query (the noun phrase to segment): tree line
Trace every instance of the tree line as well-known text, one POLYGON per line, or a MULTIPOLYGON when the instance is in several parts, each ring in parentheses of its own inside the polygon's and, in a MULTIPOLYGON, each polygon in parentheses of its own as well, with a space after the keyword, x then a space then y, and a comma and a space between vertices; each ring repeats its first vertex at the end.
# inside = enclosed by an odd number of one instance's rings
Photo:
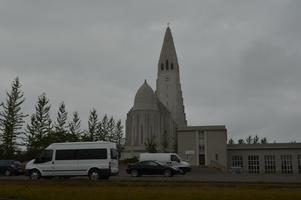
POLYGON ((74 111, 71 115, 71 119, 68 120, 69 112, 68 114, 64 101, 59 106, 56 118, 53 122, 50 116, 50 112, 51 106, 45 93, 38 96, 34 111, 31 115, 26 114, 22 112, 22 105, 25 100, 24 94, 21 89, 21 85, 18 76, 13 82, 10 91, 6 92, 6 98, 4 102, 0 103, 0 159, 9 159, 18 158, 24 160, 32 159, 40 152, 51 143, 60 142, 96 141, 110 141, 116 143, 119 154, 122 150, 123 126, 120 120, 115 120, 111 115, 110 117, 106 114, 100 118, 97 112, 97 110, 93 108, 90 112, 88 120, 88 129, 86 130, 81 127, 81 120, 78 112, 74 111), (25 121, 24 119, 30 116, 30 120, 24 127, 25 121), (24 147, 26 148, 24 152, 24 147))
POLYGON ((249 135, 245 140, 243 139, 239 139, 238 138, 237 143, 231 138, 229 139, 228 144, 267 144, 268 142, 267 138, 265 137, 264 137, 260 139, 256 134, 254 137, 251 135, 249 135))

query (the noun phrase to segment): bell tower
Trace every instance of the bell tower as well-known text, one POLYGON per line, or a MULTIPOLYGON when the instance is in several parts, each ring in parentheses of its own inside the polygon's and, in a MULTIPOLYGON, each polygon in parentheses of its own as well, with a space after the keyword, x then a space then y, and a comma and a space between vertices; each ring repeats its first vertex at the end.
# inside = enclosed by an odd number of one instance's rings
POLYGON ((183 127, 187 126, 186 116, 184 111, 184 107, 181 86, 180 82, 179 67, 176 52, 170 27, 168 26, 166 30, 161 51, 159 60, 158 65, 158 69, 156 85, 156 93, 160 101, 167 107, 171 114, 178 127, 183 127))

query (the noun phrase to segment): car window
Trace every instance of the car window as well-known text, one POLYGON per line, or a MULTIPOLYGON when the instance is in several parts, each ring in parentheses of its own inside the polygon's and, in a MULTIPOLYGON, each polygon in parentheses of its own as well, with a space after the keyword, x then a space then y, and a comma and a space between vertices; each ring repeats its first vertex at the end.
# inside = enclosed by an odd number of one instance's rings
POLYGON ((174 155, 171 155, 171 161, 178 162, 180 162, 180 158, 179 160, 178 156, 174 155))
POLYGON ((45 150, 40 154, 39 154, 35 160, 34 164, 35 163, 44 163, 48 162, 52 160, 53 150, 45 150))
POLYGON ((158 163, 152 161, 148 161, 144 163, 146 164, 144 165, 153 166, 158 166, 158 163))

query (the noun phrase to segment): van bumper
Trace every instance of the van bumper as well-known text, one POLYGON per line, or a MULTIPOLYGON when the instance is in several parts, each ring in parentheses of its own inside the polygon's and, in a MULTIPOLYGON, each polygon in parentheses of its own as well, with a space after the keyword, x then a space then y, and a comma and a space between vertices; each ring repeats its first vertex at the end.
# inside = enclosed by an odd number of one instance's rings
POLYGON ((184 173, 189 172, 191 171, 191 167, 179 167, 184 173))

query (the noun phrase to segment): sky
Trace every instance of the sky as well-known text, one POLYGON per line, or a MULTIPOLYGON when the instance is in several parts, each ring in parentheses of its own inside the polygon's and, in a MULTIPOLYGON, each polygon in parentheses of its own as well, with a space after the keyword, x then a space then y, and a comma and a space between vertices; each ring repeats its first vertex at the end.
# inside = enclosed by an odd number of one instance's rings
POLYGON ((124 122, 127 113, 133 105, 135 94, 146 78, 154 90, 158 60, 167 23, 170 23, 180 66, 181 83, 188 125, 226 125, 229 136, 235 140, 257 134, 260 138, 265 137, 271 142, 282 142, 301 141, 301 22, 301 0, 220 0, 197 0, 183 1, 177 0, 155 1, 139 0, 117 1, 75 0, 31 1, 1 0, 0 5, 0 101, 4 101, 6 92, 17 75, 20 79, 26 99, 22 111, 32 115, 38 96, 45 92, 51 103, 51 114, 54 121, 59 104, 64 101, 70 116, 73 111, 79 111, 82 122, 82 127, 86 127, 89 113, 92 108, 96 108, 100 116, 107 114, 124 122))

